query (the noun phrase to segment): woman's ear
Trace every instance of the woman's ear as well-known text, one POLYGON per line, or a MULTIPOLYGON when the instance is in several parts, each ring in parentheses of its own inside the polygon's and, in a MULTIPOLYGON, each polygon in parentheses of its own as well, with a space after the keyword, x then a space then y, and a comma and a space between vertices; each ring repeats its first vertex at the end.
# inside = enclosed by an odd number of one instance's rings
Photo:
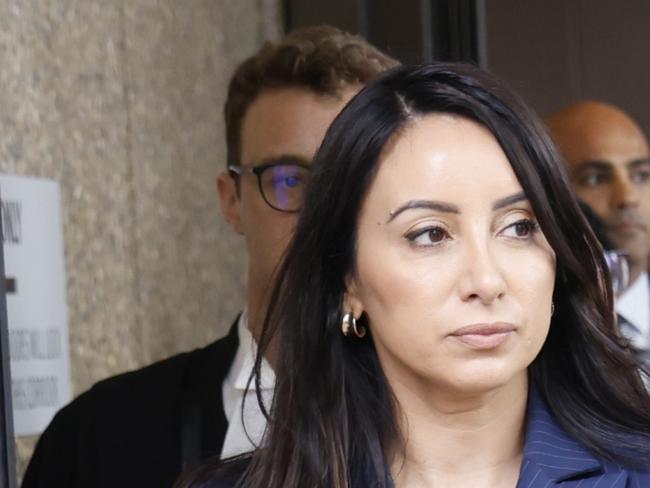
POLYGON ((343 313, 352 313, 355 318, 360 318, 364 311, 363 303, 359 295, 359 289, 357 281, 352 276, 348 275, 345 279, 346 292, 344 293, 343 302, 343 313))

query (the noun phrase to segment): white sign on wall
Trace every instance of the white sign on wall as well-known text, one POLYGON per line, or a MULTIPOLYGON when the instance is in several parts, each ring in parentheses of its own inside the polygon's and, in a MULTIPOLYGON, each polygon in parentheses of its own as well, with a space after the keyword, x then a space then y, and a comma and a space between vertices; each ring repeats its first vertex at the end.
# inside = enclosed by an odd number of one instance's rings
POLYGON ((68 329, 66 302, 60 191, 57 182, 41 179, 0 175, 0 193, 7 296, 7 304, 14 426, 16 435, 30 435, 42 432, 58 409, 70 400, 71 394, 68 329))

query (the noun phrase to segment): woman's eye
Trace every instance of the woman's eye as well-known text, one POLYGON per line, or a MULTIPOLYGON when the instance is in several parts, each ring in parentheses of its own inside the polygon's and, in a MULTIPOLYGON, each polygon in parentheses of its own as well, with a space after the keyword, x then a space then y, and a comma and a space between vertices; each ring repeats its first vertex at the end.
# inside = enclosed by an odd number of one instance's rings
POLYGON ((417 230, 412 232, 406 236, 407 239, 416 245, 421 246, 430 246, 439 244, 450 236, 449 235, 446 230, 441 227, 429 227, 429 228, 417 230))
POLYGON ((532 220, 528 219, 522 219, 507 226, 501 233, 507 237, 511 237, 519 239, 525 239, 531 236, 538 228, 538 224, 532 220))

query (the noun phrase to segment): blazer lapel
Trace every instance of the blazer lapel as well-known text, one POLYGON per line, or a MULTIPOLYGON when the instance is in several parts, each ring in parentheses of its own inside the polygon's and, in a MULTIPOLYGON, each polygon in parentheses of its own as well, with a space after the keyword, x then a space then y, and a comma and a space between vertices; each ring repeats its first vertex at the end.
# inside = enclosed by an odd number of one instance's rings
POLYGON ((567 434, 559 425, 539 394, 531 390, 529 399, 524 451, 521 470, 517 488, 545 488, 558 486, 564 488, 576 487, 585 488, 624 488, 627 484, 627 471, 611 464, 602 462, 567 434))

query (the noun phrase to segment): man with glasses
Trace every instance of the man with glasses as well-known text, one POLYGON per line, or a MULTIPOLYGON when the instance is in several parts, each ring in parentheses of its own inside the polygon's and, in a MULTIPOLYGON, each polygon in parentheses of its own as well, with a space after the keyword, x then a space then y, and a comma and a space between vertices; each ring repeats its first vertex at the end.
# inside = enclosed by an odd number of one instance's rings
MULTIPOLYGON (((249 257, 247 306, 232 326, 228 335, 205 348, 173 357, 140 370, 102 381, 58 413, 39 441, 22 487, 170 487, 181 471, 215 455, 226 457, 250 450, 259 441, 265 425, 254 392, 245 392, 254 361, 256 343, 265 314, 276 270, 294 230, 309 175, 309 165, 332 120, 363 84, 396 63, 359 38, 329 27, 299 29, 278 42, 265 44, 260 51, 239 66, 230 82, 225 108, 227 163, 216 181, 222 212, 232 229, 244 237, 249 257)), ((264 363, 261 382, 264 397, 269 400, 274 386, 273 370, 264 363)))

